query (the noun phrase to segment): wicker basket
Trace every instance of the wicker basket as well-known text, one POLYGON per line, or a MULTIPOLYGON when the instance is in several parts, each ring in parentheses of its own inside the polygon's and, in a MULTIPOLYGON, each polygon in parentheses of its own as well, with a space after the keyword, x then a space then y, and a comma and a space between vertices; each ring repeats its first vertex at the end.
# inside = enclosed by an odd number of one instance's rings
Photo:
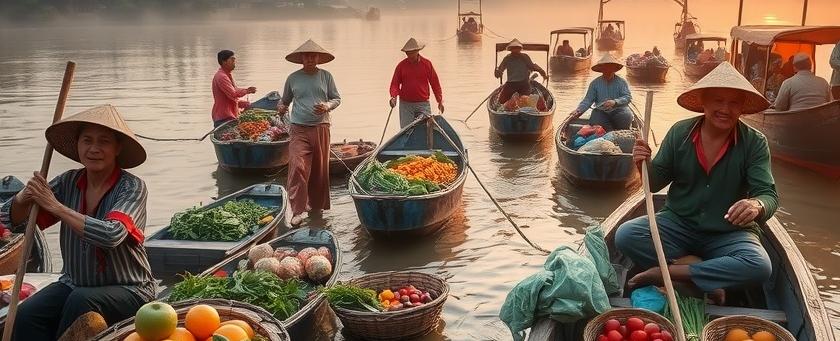
POLYGON ((662 330, 666 330, 672 335, 676 336, 676 329, 672 323, 663 316, 645 309, 629 308, 618 308, 610 310, 595 317, 586 324, 583 334, 583 341, 596 341, 599 335, 603 334, 603 328, 607 320, 616 319, 624 324, 629 317, 637 317, 643 320, 646 324, 652 322, 658 324, 662 330))
MULTIPOLYGON (((237 319, 242 320, 250 324, 256 334, 266 337, 272 341, 287 341, 291 340, 284 326, 268 312, 263 308, 242 302, 236 301, 216 299, 192 300, 182 301, 172 304, 178 315, 179 321, 179 326, 183 326, 183 320, 189 308, 199 304, 209 305, 217 310, 222 321, 232 320, 237 319)), ((91 340, 111 341, 109 340, 121 341, 134 331, 134 316, 112 326, 95 337, 91 340)))
POLYGON ((706 341, 723 341, 727 333, 733 328, 740 328, 745 330, 751 334, 761 330, 769 332, 775 336, 777 341, 796 341, 793 335, 788 331, 777 324, 757 317, 741 315, 734 315, 713 320, 706 325, 703 330, 701 340, 706 341))
POLYGON ((420 290, 427 291, 435 298, 432 302, 420 306, 402 310, 387 312, 379 312, 359 311, 333 307, 334 311, 341 321, 346 332, 369 340, 385 340, 404 339, 418 337, 428 334, 437 328, 443 306, 449 293, 449 288, 445 280, 438 276, 417 272, 382 272, 362 276, 351 280, 347 283, 378 291, 387 288, 401 287, 407 285, 413 285, 420 290))

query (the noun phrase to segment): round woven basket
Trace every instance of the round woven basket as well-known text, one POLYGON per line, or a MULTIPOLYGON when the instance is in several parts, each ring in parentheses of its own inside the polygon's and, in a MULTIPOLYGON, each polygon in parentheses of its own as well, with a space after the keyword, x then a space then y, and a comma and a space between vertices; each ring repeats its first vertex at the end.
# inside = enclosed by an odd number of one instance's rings
MULTIPOLYGON (((222 322, 230 320, 242 320, 246 322, 253 328, 255 333, 265 337, 272 341, 287 341, 291 340, 284 326, 265 309, 244 302, 216 299, 196 299, 177 302, 171 305, 178 313, 179 326, 183 327, 183 321, 189 309, 198 304, 209 305, 217 310, 222 322)), ((134 332, 134 316, 112 326, 96 336, 92 340, 111 341, 109 340, 121 341, 130 334, 134 332)))
POLYGON ((602 334, 604 326, 607 320, 615 319, 624 324, 629 317, 637 317, 641 319, 646 323, 655 323, 659 325, 661 330, 665 330, 675 336, 676 334, 676 329, 672 323, 663 316, 645 309, 629 308, 618 308, 610 310, 595 317, 586 324, 583 334, 583 341, 597 341, 598 336, 602 334))
POLYGON ((437 328, 443 306, 449 293, 449 288, 444 279, 439 276, 417 272, 382 272, 365 275, 351 280, 347 283, 377 291, 409 285, 414 285, 418 290, 427 291, 434 297, 433 301, 418 307, 395 311, 381 312, 358 311, 335 307, 333 309, 343 325, 346 332, 370 340, 389 340, 413 338, 425 335, 437 328))
POLYGON ((708 323, 704 328, 702 332, 702 340, 707 341, 723 341, 727 333, 734 328, 740 328, 745 330, 750 334, 763 330, 775 335, 777 341, 796 341, 793 335, 788 331, 776 323, 752 316, 740 315, 735 315, 716 319, 708 323))

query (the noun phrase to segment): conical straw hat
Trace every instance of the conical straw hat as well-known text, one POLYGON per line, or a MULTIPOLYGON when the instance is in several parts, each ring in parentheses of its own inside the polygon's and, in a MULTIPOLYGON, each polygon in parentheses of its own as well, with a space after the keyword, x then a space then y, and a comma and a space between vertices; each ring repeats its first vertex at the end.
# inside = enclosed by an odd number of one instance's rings
POLYGON ((524 48, 522 47, 524 47, 522 43, 517 39, 514 39, 508 44, 506 49, 509 50, 514 47, 524 48))
POLYGON ((80 158, 78 154, 78 135, 83 125, 88 124, 95 124, 112 130, 119 136, 122 149, 116 160, 119 167, 124 169, 136 167, 146 161, 146 152, 115 107, 109 104, 105 104, 81 112, 66 118, 48 127, 45 134, 47 140, 57 152, 75 161, 80 162, 80 158))
POLYGON ((678 97, 677 101, 679 105, 688 110, 701 113, 704 112, 702 101, 702 93, 704 89, 729 89, 741 92, 745 95, 745 102, 742 110, 742 114, 752 114, 766 110, 771 105, 754 87, 748 80, 744 77, 728 62, 723 62, 678 97))
POLYGON ((307 41, 294 51, 286 56, 286 60, 293 63, 299 64, 303 64, 302 57, 303 53, 317 53, 321 54, 321 58, 319 60, 319 64, 324 64, 332 61, 335 57, 330 53, 319 45, 310 39, 307 41))
POLYGON ((597 72, 604 72, 604 67, 608 65, 613 64, 618 67, 616 71, 621 69, 624 65, 616 58, 611 54, 607 53, 594 65, 590 69, 597 72))
POLYGON ((416 51, 422 50, 425 46, 425 44, 421 43, 420 43, 414 38, 410 38, 405 44, 401 51, 405 52, 416 51))

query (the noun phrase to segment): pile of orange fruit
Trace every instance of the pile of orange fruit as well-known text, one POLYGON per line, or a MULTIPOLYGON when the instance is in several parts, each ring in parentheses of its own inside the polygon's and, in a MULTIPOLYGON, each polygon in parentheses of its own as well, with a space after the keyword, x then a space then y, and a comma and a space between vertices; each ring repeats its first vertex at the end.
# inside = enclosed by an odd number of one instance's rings
POLYGON ((432 157, 424 157, 418 156, 412 161, 397 165, 391 169, 410 180, 426 180, 434 182, 438 184, 446 184, 454 181, 457 176, 457 166, 453 163, 441 162, 432 157))
POLYGON ((270 124, 269 121, 254 121, 252 122, 243 122, 239 123, 237 127, 240 133, 243 138, 247 138, 252 140, 256 140, 260 135, 270 128, 270 124))
MULTIPOLYGON (((138 315, 135 319, 135 326, 137 330, 122 340, 125 341, 247 341, 255 338, 255 333, 250 324, 242 320, 231 320, 222 322, 216 309, 208 305, 200 304, 190 308, 185 316, 182 327, 176 327, 170 332, 170 327, 176 325, 178 321, 171 321, 171 315, 164 318, 157 316, 155 323, 145 324, 146 328, 139 329, 138 315), (170 334, 161 339, 161 335, 170 334)), ((156 303, 165 305, 165 303, 156 303)))
POLYGON ((758 331, 750 335, 746 330, 739 328, 732 328, 727 334, 723 341, 776 341, 777 339, 774 335, 769 332, 765 331, 758 331))

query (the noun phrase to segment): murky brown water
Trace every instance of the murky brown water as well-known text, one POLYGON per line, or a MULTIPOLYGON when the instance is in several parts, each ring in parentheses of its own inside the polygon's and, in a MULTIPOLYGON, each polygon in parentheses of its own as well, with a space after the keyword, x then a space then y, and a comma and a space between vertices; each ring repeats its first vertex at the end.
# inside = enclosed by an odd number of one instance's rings
MULTIPOLYGON (((332 136, 336 140, 361 138, 378 141, 387 113, 387 89, 393 67, 403 55, 398 50, 410 35, 430 42, 423 54, 434 62, 444 87, 447 117, 464 118, 498 83, 492 76, 494 39, 475 45, 458 45, 451 37, 455 29, 454 13, 384 13, 380 22, 351 20, 260 22, 221 22, 175 25, 82 25, 45 28, 0 28, 0 174, 12 174, 25 179, 40 163, 44 129, 50 120, 65 60, 78 62, 67 114, 104 102, 115 104, 138 133, 159 137, 199 137, 210 129, 210 80, 217 67, 214 54, 223 47, 237 51, 238 67, 234 74, 239 86, 256 86, 261 93, 279 88, 295 67, 282 58, 310 36, 337 55, 336 61, 323 66, 334 74, 344 102, 333 116, 332 136)), ((466 182, 463 208, 439 235, 421 242, 391 242, 399 248, 373 243, 359 224, 344 180, 333 183, 333 209, 325 214, 324 224, 339 236, 344 246, 343 278, 374 271, 416 269, 438 273, 447 278, 454 296, 447 301, 443 329, 428 339, 510 339, 509 332, 496 316, 509 288, 541 267, 544 258, 523 243, 473 179, 466 182)), ((537 243, 550 248, 563 244, 577 244, 585 227, 603 220, 628 194, 575 189, 559 176, 555 148, 551 139, 535 145, 513 147, 503 144, 490 132, 486 111, 482 107, 468 125, 452 121, 469 150, 473 167, 516 221, 527 226, 526 233, 537 243)), ((809 263, 835 321, 840 321, 840 238, 833 234, 840 215, 840 183, 777 162, 773 168, 782 198, 778 218, 783 221, 809 263)), ((149 233, 166 224, 174 212, 268 178, 236 177, 219 170, 210 142, 145 142, 150 161, 133 171, 149 184, 149 233)), ((571 5, 548 0, 505 8, 485 7, 487 27, 500 35, 538 42, 547 42, 548 31, 565 26, 592 25, 597 14, 597 4, 571 5)), ((668 0, 610 2, 606 17, 629 21, 624 56, 658 45, 666 56, 674 55, 671 31, 679 9, 668 0)), ((660 139, 673 122, 692 115, 675 105, 675 96, 690 84, 679 75, 681 57, 674 57, 667 85, 648 87, 656 91, 653 127, 660 139)), ((798 23, 801 9, 787 1, 747 1, 745 24, 777 20, 798 23)), ((737 18, 737 1, 727 5, 707 4, 692 10, 707 33, 727 34, 737 18)), ((556 123, 579 102, 591 75, 585 74, 549 83, 559 102, 556 123)), ((837 24, 834 0, 811 1, 810 24, 837 24)), ((62 157, 55 157, 51 174, 77 166, 62 157)), ((818 73, 827 77, 827 48, 819 49, 818 73)), ((632 89, 638 106, 643 104, 644 85, 632 89)), ((389 135, 398 130, 393 118, 389 135)), ((56 228, 47 233, 55 243, 56 228)), ((51 250, 58 257, 57 242, 51 250)), ((533 56, 542 63, 544 56, 533 56)))

